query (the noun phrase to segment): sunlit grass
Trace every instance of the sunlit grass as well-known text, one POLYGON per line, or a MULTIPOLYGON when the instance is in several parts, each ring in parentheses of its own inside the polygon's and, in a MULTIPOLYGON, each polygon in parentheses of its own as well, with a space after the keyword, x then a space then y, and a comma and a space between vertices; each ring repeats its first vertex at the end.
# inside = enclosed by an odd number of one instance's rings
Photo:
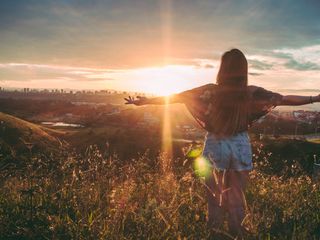
MULTIPOLYGON (((210 233, 206 227, 206 194, 202 179, 195 176, 193 170, 186 166, 176 167, 174 175, 164 175, 161 162, 166 162, 164 154, 157 159, 150 160, 146 154, 125 164, 114 156, 104 156, 94 147, 87 151, 87 155, 80 158, 69 153, 67 158, 62 156, 58 158, 46 159, 42 156, 35 156, 31 159, 35 162, 22 172, 18 172, 4 180, 0 193, 0 234, 3 239, 21 239, 136 239, 209 239, 210 233)), ((246 239, 319 239, 319 190, 319 186, 312 183, 309 177, 303 176, 284 180, 280 177, 270 176, 254 171, 251 175, 251 183, 246 194, 248 199, 248 210, 245 222, 252 232, 246 239)), ((199 169, 205 168, 206 164, 203 158, 196 160, 199 169)))
MULTIPOLYGON (((22 171, 16 171, 3 180, 0 193, 0 234, 3 239, 161 239, 208 239, 210 233, 206 227, 206 199, 205 188, 202 178, 195 177, 194 170, 187 165, 182 165, 170 170, 172 174, 163 174, 168 170, 161 164, 167 161, 165 155, 161 155, 156 159, 150 159, 147 155, 143 155, 137 160, 132 159, 127 163, 120 160, 115 156, 103 155, 94 147, 90 147, 85 156, 81 157, 68 153, 63 153, 60 157, 38 156, 33 156, 29 161, 28 167, 22 171)), ((319 186, 312 183, 309 177, 301 176, 284 180, 280 177, 270 176, 254 171, 251 175, 251 183, 246 194, 248 201, 248 210, 245 222, 252 232, 246 239, 319 239, 320 215, 319 186)), ((196 169, 203 169, 206 173, 206 161, 202 158, 196 158, 196 169)))

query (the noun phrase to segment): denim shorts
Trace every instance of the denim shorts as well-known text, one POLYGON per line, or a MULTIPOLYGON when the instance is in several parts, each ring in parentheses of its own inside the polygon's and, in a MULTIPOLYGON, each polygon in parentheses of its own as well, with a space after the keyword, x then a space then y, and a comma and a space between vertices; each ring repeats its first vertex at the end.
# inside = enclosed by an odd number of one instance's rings
POLYGON ((202 156, 207 159, 210 165, 214 168, 218 170, 235 170, 239 171, 246 170, 252 170, 253 166, 252 161, 252 152, 251 145, 248 133, 245 131, 229 137, 227 138, 219 139, 215 134, 211 133, 207 133, 206 137, 203 151, 202 156))

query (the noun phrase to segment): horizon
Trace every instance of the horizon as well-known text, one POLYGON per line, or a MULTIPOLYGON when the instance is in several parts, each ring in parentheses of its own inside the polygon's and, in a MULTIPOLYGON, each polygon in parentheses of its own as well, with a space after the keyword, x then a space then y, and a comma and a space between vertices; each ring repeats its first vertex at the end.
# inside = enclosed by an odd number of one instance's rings
MULTIPOLYGON (((137 91, 120 89, 112 88, 79 88, 49 87, 31 87, 31 88, 27 86, 15 87, 16 86, 10 87, 12 86, 5 87, 1 85, 0 84, 0 88, 5 91, 12 91, 19 90, 28 89, 29 92, 34 91, 32 90, 39 91, 46 90, 50 91, 54 90, 75 91, 89 91, 93 92, 98 91, 113 91, 120 92, 135 93, 139 93, 148 95, 163 96, 162 94, 159 94, 147 91, 137 91)), ((292 89, 285 88, 281 89, 271 89, 274 91, 284 94, 305 94, 310 93, 308 94, 316 93, 320 92, 320 88, 318 89, 292 89)), ((180 93, 178 92, 175 92, 172 94, 176 93, 180 93)), ((253 84, 249 84, 248 86, 249 86, 253 84)))
POLYGON ((23 1, 3 1, 0 7, 1 30, 2 40, 0 44, 0 86, 7 88, 61 88, 85 90, 114 89, 118 91, 143 92, 160 95, 166 95, 179 92, 215 81, 221 55, 226 51, 235 47, 241 49, 246 55, 249 65, 249 84, 261 86, 284 94, 288 92, 313 93, 320 89, 320 60, 318 56, 320 52, 320 21, 317 16, 320 2, 312 1, 307 5, 299 1, 270 1, 257 3, 249 0, 241 2, 235 1, 202 1, 198 4, 188 0, 181 3, 169 0, 159 1, 151 1, 139 0, 134 3, 126 1, 91 2, 75 1, 23 1))
MULTIPOLYGON (((34 93, 33 90, 34 90, 39 93, 42 93, 40 92, 45 90, 49 91, 45 93, 51 94, 53 90, 58 90, 58 92, 54 92, 54 93, 63 94, 72 94, 70 93, 72 90, 73 94, 77 94, 77 92, 88 91, 84 93, 86 94, 91 93, 95 94, 95 91, 101 92, 104 91, 115 91, 111 94, 119 94, 123 95, 125 93, 128 95, 137 95, 139 94, 144 95, 148 97, 151 96, 151 97, 156 96, 161 96, 160 94, 156 94, 145 92, 126 91, 119 89, 121 90, 111 89, 82 89, 50 88, 30 88, 27 93, 34 93), (62 90, 67 91, 62 93, 61 93, 60 90, 62 90)), ((306 111, 320 112, 320 103, 312 103, 314 104, 310 104, 295 106, 278 106, 274 109, 272 111, 292 112, 301 110, 306 111)), ((282 93, 285 92, 289 94, 292 93, 301 93, 301 92, 305 93, 307 92, 312 93, 318 90, 310 89, 303 89, 297 90, 283 89, 282 93)), ((15 91, 22 92, 26 88, 3 88, 1 85, 0 87, 2 91, 15 92, 15 91)), ((1 95, 1 90, 0 92, 1 95)))

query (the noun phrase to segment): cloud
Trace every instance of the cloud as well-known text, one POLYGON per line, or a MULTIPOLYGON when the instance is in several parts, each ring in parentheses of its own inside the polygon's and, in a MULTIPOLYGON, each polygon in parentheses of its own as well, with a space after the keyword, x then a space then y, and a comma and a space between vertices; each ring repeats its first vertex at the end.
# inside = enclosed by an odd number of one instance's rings
POLYGON ((47 80, 68 81, 87 81, 88 83, 92 82, 101 81, 107 81, 114 79, 109 76, 113 74, 111 73, 121 72, 120 70, 98 69, 82 68, 68 67, 64 66, 44 65, 35 64, 17 63, 8 63, 6 64, 0 64, 0 81, 43 81, 47 80))
POLYGON ((160 65, 169 57, 190 59, 199 58, 210 59, 220 55, 224 51, 232 47, 237 47, 249 54, 256 54, 260 49, 267 50, 286 48, 298 48, 308 45, 319 43, 320 23, 318 16, 319 1, 311 0, 306 3, 298 0, 268 1, 232 1, 204 0, 196 4, 192 0, 180 1, 116 0, 102 1, 37 1, 33 0, 21 1, 3 0, 0 7, 0 32, 1 36, 0 49, 0 62, 21 62, 53 64, 75 66, 85 66, 95 68, 130 68, 160 65))
POLYGON ((319 57, 320 51, 320 44, 318 45, 306 46, 306 47, 291 49, 287 49, 289 48, 274 50, 274 55, 279 58, 285 59, 286 61, 284 65, 286 68, 301 71, 316 71, 320 70, 320 61, 319 57))
POLYGON ((299 62, 293 59, 290 59, 285 65, 287 68, 296 70, 301 71, 319 70, 320 70, 320 65, 317 64, 312 62, 299 62))
POLYGON ((254 69, 259 70, 268 70, 272 69, 273 66, 274 65, 265 61, 260 61, 256 59, 248 59, 249 66, 254 69))
POLYGON ((263 75, 263 73, 251 72, 247 73, 252 76, 259 76, 263 75))
POLYGON ((285 89, 285 88, 280 90, 290 93, 319 93, 320 91, 320 89, 285 89))
POLYGON ((206 64, 205 63, 204 68, 215 68, 214 65, 210 64, 206 64))
POLYGON ((286 48, 269 50, 265 50, 253 55, 248 55, 247 57, 249 65, 249 68, 255 70, 254 72, 256 72, 270 75, 271 73, 283 74, 284 72, 289 73, 293 75, 298 72, 309 71, 307 72, 313 71, 315 72, 320 71, 320 61, 319 57, 320 51, 320 44, 318 45, 314 45, 298 48, 286 48))

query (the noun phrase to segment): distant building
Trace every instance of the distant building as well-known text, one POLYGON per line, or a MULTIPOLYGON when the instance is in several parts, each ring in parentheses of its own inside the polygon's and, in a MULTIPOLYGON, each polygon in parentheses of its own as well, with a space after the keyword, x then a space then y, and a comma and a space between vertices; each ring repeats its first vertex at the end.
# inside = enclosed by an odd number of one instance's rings
POLYGON ((295 111, 294 110, 293 115, 295 119, 296 120, 300 122, 310 123, 308 124, 310 124, 316 120, 318 115, 317 112, 310 111, 306 111, 300 110, 299 111, 295 111))

